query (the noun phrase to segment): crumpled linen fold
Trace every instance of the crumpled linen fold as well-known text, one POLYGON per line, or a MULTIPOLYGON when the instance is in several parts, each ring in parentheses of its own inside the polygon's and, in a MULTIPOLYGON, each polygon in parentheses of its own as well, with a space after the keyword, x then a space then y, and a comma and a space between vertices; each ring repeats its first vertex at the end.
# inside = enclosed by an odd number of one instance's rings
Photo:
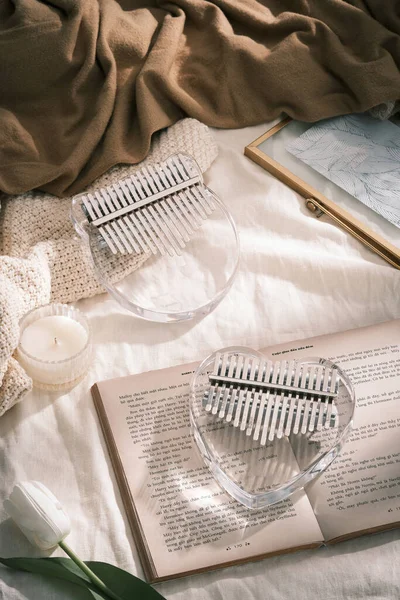
POLYGON ((188 115, 209 125, 224 128, 237 128, 272 120, 284 112, 297 120, 314 121, 342 114, 366 111, 375 106, 400 99, 400 18, 397 3, 389 0, 214 0, 1 0, 0 5, 0 190, 13 194, 37 188, 62 197, 80 191, 117 163, 138 163, 147 155, 154 133, 188 115))

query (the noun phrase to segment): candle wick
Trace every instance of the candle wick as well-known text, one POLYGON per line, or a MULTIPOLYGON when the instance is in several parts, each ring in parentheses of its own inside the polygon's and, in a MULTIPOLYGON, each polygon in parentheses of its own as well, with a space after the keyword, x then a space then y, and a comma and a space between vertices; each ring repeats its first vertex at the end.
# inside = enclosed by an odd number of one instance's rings
POLYGON ((58 342, 56 336, 54 339, 54 342, 57 346, 58 342))

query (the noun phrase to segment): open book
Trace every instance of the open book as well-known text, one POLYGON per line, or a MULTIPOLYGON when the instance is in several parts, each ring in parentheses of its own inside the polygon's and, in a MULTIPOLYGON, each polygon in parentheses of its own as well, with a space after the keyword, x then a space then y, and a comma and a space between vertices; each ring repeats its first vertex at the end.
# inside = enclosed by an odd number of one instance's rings
POLYGON ((196 367, 196 363, 101 382, 92 387, 92 391, 131 526, 147 579, 154 582, 304 548, 308 548, 400 525, 400 320, 374 326, 263 349, 267 358, 321 356, 335 362, 345 370, 355 386, 357 398, 354 430, 340 455, 322 476, 289 498, 268 508, 250 511, 236 502, 220 488, 201 459, 190 433, 188 401, 189 382, 196 367))

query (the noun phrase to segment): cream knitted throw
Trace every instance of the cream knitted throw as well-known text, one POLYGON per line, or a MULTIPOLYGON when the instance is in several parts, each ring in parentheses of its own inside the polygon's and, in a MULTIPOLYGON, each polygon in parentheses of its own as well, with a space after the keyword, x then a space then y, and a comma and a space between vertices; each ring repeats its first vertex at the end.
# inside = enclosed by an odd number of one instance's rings
MULTIPOLYGON (((23 397, 32 388, 32 382, 12 355, 18 343, 20 318, 28 311, 37 306, 52 302, 72 302, 104 291, 96 279, 88 253, 73 229, 70 219, 71 198, 60 199, 48 194, 31 192, 2 201, 0 214, 0 308, 0 416, 23 397)), ((148 163, 162 161, 175 152, 187 153, 195 158, 203 172, 210 166, 217 154, 217 147, 207 127, 193 119, 185 119, 155 136, 149 156, 139 165, 115 167, 99 178, 87 191, 108 185, 127 176, 148 163)), ((127 263, 109 265, 115 279, 121 277, 124 272, 132 271, 145 261, 147 256, 140 256, 127 263)))

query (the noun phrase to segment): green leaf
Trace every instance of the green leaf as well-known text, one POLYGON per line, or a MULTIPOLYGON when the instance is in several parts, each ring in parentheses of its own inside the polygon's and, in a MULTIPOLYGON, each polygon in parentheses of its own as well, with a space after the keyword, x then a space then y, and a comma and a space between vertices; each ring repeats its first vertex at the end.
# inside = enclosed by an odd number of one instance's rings
POLYGON ((93 585, 87 577, 77 568, 79 575, 68 569, 61 562, 66 560, 74 564, 70 559, 56 558, 10 558, 6 559, 0 557, 0 562, 7 567, 32 573, 41 575, 47 577, 52 577, 64 580, 81 587, 85 597, 89 600, 93 599, 97 600, 105 598, 108 600, 110 599, 104 595, 99 591, 94 589, 93 585))
MULTIPOLYGON (((0 563, 12 568, 61 579, 87 589, 89 599, 104 599, 109 600, 109 597, 95 587, 90 580, 71 559, 60 557, 52 558, 10 558, 6 559, 0 558, 0 563)), ((166 600, 158 592, 147 583, 125 571, 107 563, 91 561, 85 563, 104 583, 107 587, 124 600, 133 600, 136 594, 139 600, 166 600)))
POLYGON ((86 563, 93 572, 115 593, 121 596, 122 600, 133 600, 132 594, 137 592, 139 600, 166 600, 163 596, 147 583, 124 570, 107 563, 88 561, 86 563))

